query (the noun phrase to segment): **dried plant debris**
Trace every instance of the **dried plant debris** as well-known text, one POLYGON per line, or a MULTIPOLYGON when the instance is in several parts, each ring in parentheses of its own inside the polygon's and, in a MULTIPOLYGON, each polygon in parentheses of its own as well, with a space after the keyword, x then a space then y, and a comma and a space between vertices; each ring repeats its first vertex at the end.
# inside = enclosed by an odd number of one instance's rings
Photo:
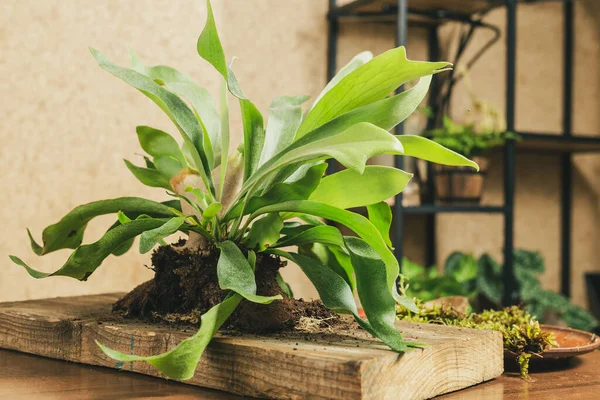
POLYGON ((529 380, 529 360, 533 357, 542 357, 542 353, 549 348, 557 346, 552 333, 542 331, 538 321, 526 311, 516 306, 508 307, 501 310, 487 310, 480 313, 461 314, 446 306, 430 308, 425 307, 422 302, 417 301, 418 313, 412 312, 401 306, 397 306, 397 317, 402 320, 415 322, 430 323, 486 330, 494 330, 502 332, 505 350, 514 354, 520 369, 521 377, 529 380))

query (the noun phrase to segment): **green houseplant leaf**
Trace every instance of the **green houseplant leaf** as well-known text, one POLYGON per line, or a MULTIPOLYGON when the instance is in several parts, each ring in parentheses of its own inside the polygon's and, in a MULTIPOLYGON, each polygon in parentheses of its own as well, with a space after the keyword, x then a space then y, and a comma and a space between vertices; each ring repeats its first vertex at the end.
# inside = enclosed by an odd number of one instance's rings
POLYGON ((477 289, 487 297, 491 301, 495 304, 501 305, 502 301, 502 283, 500 274, 501 272, 501 267, 487 254, 483 254, 477 262, 477 275, 476 279, 477 289))
MULTIPOLYGON (((311 132, 301 139, 297 140, 259 168, 251 179, 245 183, 239 196, 245 194, 251 187, 259 181, 263 181, 275 170, 281 167, 281 159, 286 157, 288 153, 315 142, 335 136, 362 122, 372 124, 386 130, 391 129, 411 114, 418 106, 425 96, 431 79, 430 75, 419 80, 416 86, 409 90, 390 98, 361 107, 340 116, 311 132)), ((286 159, 284 165, 292 165, 293 163, 286 159)))
POLYGON ((354 170, 347 169, 324 177, 308 200, 324 203, 345 209, 375 204, 393 197, 404 189, 413 175, 392 167, 380 166, 366 166, 362 174, 354 170))
POLYGON ((285 237, 275 243, 272 247, 301 246, 307 244, 320 243, 342 247, 344 247, 343 237, 337 228, 329 225, 320 225, 318 226, 310 227, 295 235, 291 236, 285 237))
POLYGON ((226 64, 224 51, 219 38, 210 1, 207 0, 206 4, 207 8, 207 19, 204 28, 197 41, 197 50, 198 54, 212 65, 223 77, 226 81, 228 78, 228 69, 226 64))
POLYGON ((156 244, 162 241, 165 237, 170 235, 178 231, 185 221, 185 217, 174 217, 162 225, 154 229, 143 232, 140 239, 140 253, 144 254, 151 250, 156 244))
POLYGON ((176 158, 183 165, 185 165, 185 159, 177 143, 173 137, 166 132, 146 126, 136 126, 136 131, 140 145, 148 154, 154 157, 165 156, 170 156, 176 158))
POLYGON ((326 135, 323 139, 317 140, 311 135, 297 141, 261 167, 245 184, 238 195, 238 199, 247 191, 243 189, 251 187, 259 182, 264 181, 267 176, 277 170, 299 162, 305 163, 322 160, 328 158, 334 158, 346 167, 362 174, 364 171, 367 160, 375 155, 382 154, 402 154, 403 148, 399 141, 386 131, 369 123, 359 123, 333 136, 326 135))
POLYGON ((136 166, 127 160, 124 160, 127 167, 138 180, 142 183, 147 186, 164 188, 170 190, 171 188, 168 177, 156 169, 145 168, 136 166))
MULTIPOLYGON (((365 321, 360 318, 351 288, 344 279, 330 269, 322 265, 317 261, 311 258, 297 254, 289 253, 279 250, 272 250, 277 254, 294 262, 299 266, 315 286, 323 303, 329 308, 340 313, 348 313, 352 315, 362 328, 380 339, 394 350, 402 352, 406 350, 410 344, 403 341, 400 333, 394 326, 395 314, 390 326, 387 320, 384 322, 381 317, 383 308, 379 307, 370 311, 371 316, 375 322, 375 327, 371 320, 365 321)), ((385 291, 385 270, 384 273, 383 287, 385 291)), ((379 306, 376 301, 369 304, 379 306)), ((392 298, 393 311, 395 309, 395 304, 392 298)))
POLYGON ((210 1, 207 0, 207 8, 208 12, 205 26, 197 42, 197 48, 198 54, 212 65, 223 77, 227 83, 227 86, 230 92, 239 99, 243 125, 244 137, 244 182, 248 179, 258 167, 265 139, 265 134, 263 118, 261 114, 253 103, 244 97, 240 89, 236 78, 232 71, 227 67, 225 59, 225 54, 218 35, 210 1))
POLYGON ((65 264, 55 272, 49 273, 38 271, 29 267, 20 259, 14 256, 10 256, 11 260, 15 263, 25 268, 31 276, 38 279, 53 276, 65 276, 74 278, 80 280, 85 280, 101 265, 102 261, 118 248, 122 244, 146 231, 157 228, 165 223, 163 219, 146 218, 133 221, 107 231, 103 237, 92 244, 79 246, 71 255, 65 264))
MULTIPOLYGON (((297 181, 288 183, 277 183, 262 195, 256 196, 250 198, 246 207, 243 214, 249 214, 263 207, 273 204, 280 203, 285 201, 300 200, 306 200, 317 187, 327 167, 327 164, 318 164, 311 167, 303 177, 297 181)), ((223 218, 226 220, 240 216, 242 212, 242 204, 240 204, 223 218)))
POLYGON ((452 276, 459 282, 468 282, 473 280, 477 275, 477 264, 475 258, 470 254, 465 254, 458 252, 454 252, 449 255, 444 265, 444 270, 445 274, 452 276))
POLYGON ((246 246, 251 249, 256 249, 259 251, 264 251, 264 249, 277 242, 279 238, 281 229, 283 228, 283 221, 278 213, 270 213, 262 218, 254 222, 245 241, 246 246))
POLYGON ((392 211, 390 207, 387 203, 382 201, 378 203, 372 204, 367 206, 367 210, 369 219, 374 226, 378 229, 387 245, 391 248, 392 247, 392 243, 389 235, 392 222, 392 211))
POLYGON ((437 143, 421 136, 409 135, 398 135, 397 138, 403 145, 405 155, 419 158, 424 160, 446 165, 455 166, 470 166, 478 171, 479 167, 476 163, 461 155, 445 148, 437 143))
POLYGON ((265 139, 265 135, 263 117, 254 104, 247 100, 240 100, 240 104, 243 122, 244 140, 244 160, 245 164, 244 171, 244 182, 250 177, 258 167, 265 139))
POLYGON ((350 73, 326 93, 313 108, 306 117, 299 129, 296 137, 301 137, 332 119, 349 111, 384 98, 403 84, 411 80, 439 72, 446 68, 451 64, 443 62, 419 62, 409 61, 406 57, 405 47, 399 47, 383 53, 350 73))
POLYGON ((114 199, 97 201, 76 207, 58 222, 45 228, 42 234, 42 238, 43 246, 37 245, 28 230, 29 236, 32 242, 32 248, 36 254, 41 255, 65 248, 74 249, 80 245, 88 222, 97 216, 109 214, 115 214, 121 211, 133 219, 142 214, 146 214, 155 217, 169 218, 174 216, 172 209, 177 206, 171 202, 161 203, 141 198, 133 197, 123 197, 114 199))
POLYGON ((214 306, 201 317, 201 323, 199 331, 189 338, 184 340, 173 349, 162 354, 153 356, 145 357, 125 354, 109 348, 96 341, 96 343, 106 355, 113 359, 124 362, 140 361, 144 361, 150 364, 167 376, 173 379, 187 380, 193 377, 198 363, 202 354, 216 332, 225 322, 237 307, 242 299, 240 295, 235 294, 227 297, 224 301, 214 306))
POLYGON ((154 102, 169 116, 181 133, 186 145, 187 150, 191 156, 192 166, 200 172, 206 186, 214 190, 209 163, 204 150, 204 133, 194 114, 185 103, 176 95, 165 89, 151 79, 144 75, 130 69, 120 67, 109 61, 105 56, 95 49, 89 49, 98 63, 100 67, 142 92, 154 102))
POLYGON ((171 190, 170 179, 177 175, 184 169, 184 165, 177 158, 170 156, 159 156, 154 159, 155 168, 164 176, 169 179, 169 188, 171 190))
POLYGON ((280 273, 278 271, 277 278, 277 282, 283 293, 288 297, 293 297, 293 292, 289 284, 286 282, 284 280, 280 273))
POLYGON ((399 301, 404 301, 396 290, 396 279, 399 274, 399 266, 398 262, 387 246, 380 233, 375 226, 373 226, 369 220, 360 215, 325 204, 306 201, 290 201, 265 207, 256 211, 250 218, 256 215, 272 212, 298 212, 320 217, 340 223, 351 229, 362 238, 378 253, 385 264, 388 286, 389 289, 399 301))
POLYGON ((293 142, 297 130, 300 125, 302 118, 302 109, 301 105, 308 99, 308 96, 297 96, 295 97, 279 97, 273 100, 269 108, 269 113, 264 145, 260 159, 259 165, 265 164, 264 163, 293 142))
POLYGON ((365 64, 373 59, 373 55, 370 51, 365 51, 358 54, 351 59, 350 62, 340 69, 335 75, 327 84, 315 100, 313 106, 319 103, 320 99, 328 92, 334 87, 345 77, 353 71, 365 64))
POLYGON ((343 278, 353 291, 356 289, 356 284, 354 274, 354 270, 350 258, 345 247, 340 247, 336 245, 329 245, 322 242, 316 242, 311 244, 307 243, 298 246, 298 253, 302 255, 310 257, 316 260, 343 278))
POLYGON ((222 199, 226 176, 228 169, 228 154, 230 142, 229 119, 229 109, 227 97, 227 84, 224 79, 221 84, 220 97, 220 110, 221 114, 220 119, 220 128, 221 150, 221 159, 218 192, 218 200, 221 201, 222 199))
POLYGON ((204 140, 203 147, 210 165, 213 166, 219 153, 221 148, 219 139, 220 129, 220 119, 213 99, 211 95, 206 89, 199 86, 188 76, 171 67, 161 65, 150 67, 145 66, 133 51, 130 50, 132 65, 132 69, 150 78, 158 84, 163 86, 171 92, 188 100, 202 128, 204 140))
POLYGON ((394 326, 396 311, 396 302, 388 287, 386 266, 377 252, 365 241, 359 238, 351 237, 346 237, 345 241, 351 257, 353 266, 356 274, 357 290, 367 318, 371 326, 379 338, 394 350, 400 352, 404 351, 410 346, 416 345, 404 341, 398 329, 394 326))
POLYGON ((261 296, 256 294, 257 288, 253 269, 236 244, 230 241, 225 241, 217 245, 221 252, 217 266, 217 270, 219 285, 223 290, 231 290, 239 294, 246 299, 252 302, 264 304, 268 304, 275 300, 283 299, 280 295, 274 296, 261 296))
POLYGON ((328 268, 311 258, 299 254, 284 252, 286 251, 273 249, 271 252, 292 261, 298 265, 312 282, 319 293, 320 298, 327 307, 337 312, 352 314, 356 319, 360 320, 351 287, 338 275, 328 268))

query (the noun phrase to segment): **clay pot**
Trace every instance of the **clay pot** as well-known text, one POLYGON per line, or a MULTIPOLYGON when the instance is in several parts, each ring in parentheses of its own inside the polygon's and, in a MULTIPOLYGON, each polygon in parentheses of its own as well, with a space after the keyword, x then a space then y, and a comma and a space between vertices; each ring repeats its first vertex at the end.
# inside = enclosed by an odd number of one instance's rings
POLYGON ((477 172, 472 168, 468 167, 457 167, 433 164, 433 175, 436 197, 440 204, 448 204, 471 205, 480 203, 484 185, 484 180, 490 160, 486 157, 475 157, 471 158, 479 165, 481 171, 477 172))

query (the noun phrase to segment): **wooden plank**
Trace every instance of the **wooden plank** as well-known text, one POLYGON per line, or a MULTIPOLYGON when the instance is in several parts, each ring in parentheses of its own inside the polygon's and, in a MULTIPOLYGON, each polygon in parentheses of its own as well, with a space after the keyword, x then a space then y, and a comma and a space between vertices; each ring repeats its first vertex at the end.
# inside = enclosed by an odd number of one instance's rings
MULTIPOLYGON (((213 341, 202 358, 194 378, 185 383, 256 397, 300 399, 384 399, 391 398, 424 399, 470 386, 498 377, 503 371, 502 339, 498 332, 482 331, 402 322, 397 325, 407 338, 429 344, 428 349, 416 349, 399 356, 381 343, 360 330, 346 335, 320 336, 318 340, 305 340, 305 335, 265 336, 224 336, 219 334, 213 341)), ((146 355, 164 352, 194 332, 177 331, 163 327, 124 320, 110 313, 111 304, 118 298, 118 294, 71 297, 0 304, 0 347, 80 363, 110 367, 155 376, 161 376, 146 363, 117 363, 104 355, 95 344, 95 340, 120 351, 146 355)))

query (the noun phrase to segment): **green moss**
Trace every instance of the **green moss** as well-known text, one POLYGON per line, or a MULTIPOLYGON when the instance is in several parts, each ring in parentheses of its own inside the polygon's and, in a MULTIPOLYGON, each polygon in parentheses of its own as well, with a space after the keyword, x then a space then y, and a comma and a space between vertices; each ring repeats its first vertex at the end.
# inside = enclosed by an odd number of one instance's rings
POLYGON ((510 351, 516 355, 521 375, 524 379, 528 379, 529 360, 533 356, 541 357, 541 353, 548 348, 556 345, 553 334, 542 331, 538 321, 526 311, 516 306, 508 307, 501 310, 487 310, 480 313, 473 313, 466 315, 461 314, 449 307, 426 308, 422 302, 416 301, 420 313, 413 313, 401 306, 397 306, 397 317, 402 320, 416 322, 429 323, 488 330, 495 330, 502 333, 505 351, 510 351))

